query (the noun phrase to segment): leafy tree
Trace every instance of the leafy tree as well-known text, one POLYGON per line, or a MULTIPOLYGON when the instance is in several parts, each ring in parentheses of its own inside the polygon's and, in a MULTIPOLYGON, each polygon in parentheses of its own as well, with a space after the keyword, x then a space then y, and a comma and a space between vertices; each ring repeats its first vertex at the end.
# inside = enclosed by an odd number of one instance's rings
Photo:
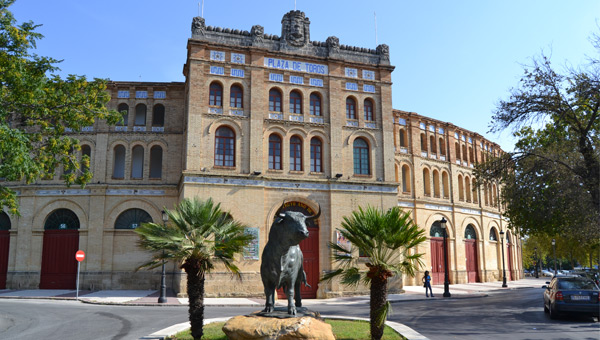
MULTIPOLYGON (((66 185, 75 183, 83 185, 90 180, 92 176, 88 169, 89 159, 84 155, 82 168, 74 153, 80 148, 77 139, 64 136, 66 129, 78 131, 83 127, 92 125, 96 119, 106 119, 110 123, 115 123, 122 117, 115 111, 110 111, 104 106, 110 99, 104 80, 89 81, 83 76, 69 75, 65 80, 56 75, 58 61, 52 58, 39 56, 31 52, 43 36, 34 30, 40 26, 28 21, 17 26, 12 14, 8 9, 16 0, 0 0, 0 177, 6 181, 24 181, 29 184, 37 179, 54 173, 55 169, 62 164, 66 173, 64 177, 66 185)), ((0 188, 0 208, 6 207, 14 214, 19 213, 15 192, 3 184, 0 188)))
MULTIPOLYGON (((500 101, 493 117, 492 132, 511 128, 518 139, 514 152, 504 154, 479 165, 476 172, 480 181, 500 179, 503 183, 502 200, 506 208, 505 215, 510 219, 511 227, 519 227, 524 235, 545 235, 556 238, 568 239, 572 243, 587 247, 597 244, 600 237, 600 143, 598 132, 600 127, 600 60, 599 56, 590 59, 589 63, 578 68, 567 68, 562 72, 556 71, 547 57, 543 56, 533 60, 533 66, 526 67, 518 87, 513 89, 509 98, 500 101)), ((600 36, 594 36, 592 41, 600 55, 600 36)))
POLYGON ((140 246, 153 252, 152 260, 138 267, 151 269, 159 266, 165 261, 173 260, 178 262, 187 275, 187 291, 189 299, 189 318, 191 325, 191 333, 194 339, 201 339, 203 333, 205 277, 214 268, 216 263, 221 263, 241 280, 241 275, 239 269, 234 262, 234 255, 242 252, 244 246, 252 240, 252 236, 244 233, 245 225, 233 219, 231 215, 220 208, 220 204, 216 204, 210 199, 203 201, 196 199, 185 199, 173 210, 165 210, 169 218, 169 224, 145 223, 135 230, 141 237, 139 242, 140 246))
POLYGON ((415 272, 422 264, 421 258, 423 254, 409 251, 426 240, 424 233, 412 220, 409 212, 403 212, 399 207, 393 207, 386 212, 370 206, 365 210, 359 207, 359 211, 354 211, 350 217, 343 217, 342 228, 339 232, 352 244, 350 250, 331 241, 329 245, 333 252, 333 262, 338 264, 338 268, 324 275, 321 281, 330 281, 334 278, 340 276, 342 284, 356 286, 361 282, 370 286, 370 329, 372 339, 381 339, 387 315, 391 307, 387 299, 387 282, 390 277, 404 273, 413 276, 415 272), (360 270, 362 261, 366 261, 367 271, 360 270))

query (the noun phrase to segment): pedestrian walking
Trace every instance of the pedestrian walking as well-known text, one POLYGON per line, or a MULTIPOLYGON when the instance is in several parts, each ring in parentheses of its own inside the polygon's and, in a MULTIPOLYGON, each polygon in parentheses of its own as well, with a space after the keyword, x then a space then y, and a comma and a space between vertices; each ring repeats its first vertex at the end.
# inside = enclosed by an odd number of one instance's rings
POLYGON ((431 295, 431 297, 434 297, 432 290, 431 283, 431 278, 429 274, 429 271, 425 271, 422 281, 423 281, 426 294, 426 297, 430 297, 428 296, 431 295), (428 290, 429 288, 429 292, 430 294, 428 294, 428 290))

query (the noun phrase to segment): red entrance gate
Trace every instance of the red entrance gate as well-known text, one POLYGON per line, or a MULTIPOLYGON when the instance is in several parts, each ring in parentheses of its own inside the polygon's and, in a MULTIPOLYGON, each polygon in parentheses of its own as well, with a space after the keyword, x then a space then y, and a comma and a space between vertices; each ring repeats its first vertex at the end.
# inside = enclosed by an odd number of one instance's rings
POLYGON ((76 284, 77 262, 75 259, 75 254, 79 247, 79 237, 78 230, 45 230, 44 233, 42 257, 42 263, 40 284, 39 289, 75 289, 76 284))
POLYGON ((5 289, 6 285, 8 265, 9 250, 10 240, 10 235, 8 230, 0 230, 0 289, 5 289))
POLYGON ((479 282, 479 279, 477 267, 477 247, 475 239, 466 239, 465 242, 466 264, 468 277, 468 283, 475 282, 479 282))
POLYGON ((443 242, 443 238, 432 237, 430 240, 431 248, 431 272, 432 284, 444 284, 444 263, 443 242))

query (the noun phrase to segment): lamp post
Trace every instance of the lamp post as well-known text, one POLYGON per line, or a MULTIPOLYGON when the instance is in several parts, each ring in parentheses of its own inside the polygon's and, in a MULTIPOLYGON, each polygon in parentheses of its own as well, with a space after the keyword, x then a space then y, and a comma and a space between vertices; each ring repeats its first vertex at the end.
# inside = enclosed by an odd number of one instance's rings
POLYGON ((557 264, 556 253, 556 249, 555 244, 556 246, 556 240, 554 239, 552 239, 552 243, 554 256, 554 276, 558 275, 557 274, 557 264))
POLYGON ((444 282, 444 290, 443 297, 451 297, 451 295, 449 291, 449 285, 448 264, 447 254, 446 237, 446 224, 447 222, 443 216, 442 219, 439 221, 440 225, 444 232, 443 236, 444 244, 443 242, 444 260, 444 267, 445 271, 444 282))
POLYGON ((538 267, 538 260, 537 251, 537 247, 534 247, 534 255, 535 273, 535 277, 538 278, 539 278, 538 267))
POLYGON ((503 282, 502 287, 505 288, 507 287, 506 278, 505 266, 504 249, 504 234, 505 234, 503 230, 500 231, 500 232, 502 248, 502 262, 503 278, 503 282))
MULTIPOLYGON (((160 295, 158 299, 158 303, 165 303, 167 302, 166 293, 166 281, 165 266, 165 262, 163 258, 162 263, 161 282, 160 291, 160 295)), ((168 221, 168 215, 164 209, 162 212, 162 218, 164 227, 166 228, 166 224, 168 221)), ((164 249, 163 251, 163 255, 164 258, 164 253, 164 249)))

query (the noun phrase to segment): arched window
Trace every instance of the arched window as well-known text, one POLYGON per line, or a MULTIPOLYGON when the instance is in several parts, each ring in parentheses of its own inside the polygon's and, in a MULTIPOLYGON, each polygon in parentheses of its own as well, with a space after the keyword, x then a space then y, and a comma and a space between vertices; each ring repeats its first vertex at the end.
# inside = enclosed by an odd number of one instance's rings
POLYGON ((164 127, 165 111, 165 107, 161 104, 157 104, 153 106, 152 126, 155 127, 164 127))
POLYGON ((429 169, 425 168, 423 170, 423 182, 424 194, 425 196, 429 196, 431 195, 431 191, 430 176, 429 169))
POLYGON ((222 126, 217 129, 215 133, 215 146, 214 165, 218 166, 235 167, 235 135, 234 131, 230 127, 222 126))
POLYGON ((355 139, 353 144, 354 174, 361 175, 369 175, 370 173, 369 148, 368 144, 365 140, 361 138, 355 139))
POLYGON ((464 239, 477 239, 476 231, 475 230, 473 226, 474 225, 469 224, 466 228, 465 230, 464 239))
POLYGON ((316 93, 312 93, 311 95, 310 93, 310 114, 316 116, 321 116, 321 99, 320 95, 316 93))
POLYGON ((484 189, 484 201, 486 206, 489 205, 489 194, 488 185, 486 184, 483 185, 484 189))
POLYGON ((292 136, 290 140, 290 148, 289 152, 290 160, 290 171, 302 171, 302 139, 298 136, 292 136))
POLYGON ((437 152, 435 136, 433 135, 431 135, 430 138, 430 146, 431 152, 432 154, 436 154, 437 152))
POLYGON ((426 137, 424 133, 421 133, 420 137, 421 145, 421 151, 423 152, 427 152, 427 141, 426 137))
POLYGON ((407 137, 406 133, 404 129, 400 129, 399 132, 400 143, 400 147, 407 147, 408 145, 407 141, 407 137))
POLYGON ((269 111, 278 112, 282 112, 282 96, 280 91, 276 89, 271 89, 269 92, 269 111))
POLYGON ((373 101, 369 99, 365 99, 364 104, 364 117, 365 121, 374 121, 374 108, 373 101))
POLYGON ((460 152, 460 146, 458 142, 455 143, 456 160, 459 161, 460 161, 461 157, 460 152))
POLYGON ((472 179, 472 191, 473 201, 474 203, 478 203, 478 194, 476 182, 476 179, 472 179))
POLYGON ((498 241, 498 237, 496 231, 496 229, 492 227, 490 230, 490 235, 489 240, 492 241, 498 241))
POLYGON ((440 227, 439 222, 438 223, 437 221, 433 223, 430 229, 430 237, 443 237, 444 235, 444 230, 440 227))
POLYGON ((136 105, 136 110, 134 124, 136 126, 145 126, 146 124, 146 120, 147 108, 145 104, 140 104, 136 105))
POLYGON ((242 88, 238 85, 232 85, 230 89, 230 107, 233 108, 243 108, 243 92, 242 88))
POLYGON ((125 166, 125 147, 122 145, 118 145, 114 148, 113 167, 113 179, 122 179, 124 178, 125 166))
POLYGON ((123 119, 116 124, 116 125, 120 126, 124 126, 128 125, 128 115, 129 107, 126 103, 122 103, 118 105, 118 109, 117 109, 122 115, 123 119))
POLYGON ((91 147, 85 144, 81 146, 82 161, 81 159, 80 167, 81 171, 85 171, 89 170, 91 163, 91 147), (87 161, 84 160, 84 158, 87 158, 87 161), (86 156, 88 157, 83 157, 86 156))
POLYGON ((444 171, 443 173, 442 171, 442 194, 444 198, 449 198, 449 178, 448 173, 444 171))
POLYGON ((289 100, 289 112, 293 114, 302 114, 302 98, 301 94, 297 91, 293 91, 290 93, 289 100))
POLYGON ((139 145, 135 145, 132 150, 131 177, 133 179, 142 179, 143 177, 144 152, 144 148, 139 145))
POLYGON ((0 230, 10 230, 11 228, 11 221, 8 215, 4 212, 0 211, 0 230))
POLYGON ((494 201, 493 200, 492 192, 492 188, 491 184, 489 184, 487 185, 488 189, 488 197, 489 205, 492 206, 494 201))
POLYGON ((464 201, 464 186, 463 179, 462 175, 458 175, 458 181, 459 199, 460 201, 464 201))
POLYGON ((438 198, 440 197, 440 185, 439 172, 436 170, 434 170, 433 173, 433 180, 434 192, 434 196, 438 198))
POLYGON ((445 156, 446 155, 446 151, 444 141, 444 139, 440 137, 439 140, 439 144, 440 154, 441 156, 445 156))
POLYGON ((80 228, 80 222, 76 214, 72 211, 68 209, 57 209, 48 216, 45 222, 44 227, 45 230, 72 229, 71 230, 80 228))
POLYGON ((492 199, 490 201, 495 208, 498 204, 498 200, 496 187, 495 183, 492 187, 492 199))
POLYGON ((221 85, 218 83, 214 82, 210 84, 209 95, 209 106, 216 106, 221 107, 222 105, 222 101, 223 89, 221 85))
POLYGON ((312 137, 310 145, 310 162, 311 172, 323 172, 322 163, 322 141, 316 137, 312 137))
POLYGON ((356 114, 356 103, 354 99, 350 97, 349 96, 346 100, 346 115, 347 119, 357 119, 356 114))
POLYGON ((269 156, 268 165, 269 169, 280 170, 282 169, 281 156, 282 142, 280 136, 272 133, 269 137, 269 156))
POLYGON ((162 162, 163 152, 162 147, 156 145, 151 148, 150 153, 150 170, 149 177, 153 179, 160 179, 162 176, 162 162))
POLYGON ((472 146, 469 146, 469 162, 472 164, 474 164, 474 155, 472 146))
POLYGON ((402 168, 402 191, 405 193, 410 193, 411 191, 411 185, 410 176, 411 174, 410 169, 408 165, 403 165, 402 168))
POLYGON ((125 211, 120 214, 117 218, 115 222, 114 229, 134 229, 138 227, 143 223, 149 223, 153 222, 151 216, 145 211, 141 209, 133 208, 125 211))
POLYGON ((467 156, 467 150, 466 145, 463 144, 462 147, 462 156, 465 163, 466 163, 468 159, 467 158, 468 154, 467 156))
POLYGON ((465 179, 465 186, 466 200, 467 202, 471 202, 471 195, 472 191, 471 189, 470 180, 468 176, 465 176, 464 181, 465 179))

